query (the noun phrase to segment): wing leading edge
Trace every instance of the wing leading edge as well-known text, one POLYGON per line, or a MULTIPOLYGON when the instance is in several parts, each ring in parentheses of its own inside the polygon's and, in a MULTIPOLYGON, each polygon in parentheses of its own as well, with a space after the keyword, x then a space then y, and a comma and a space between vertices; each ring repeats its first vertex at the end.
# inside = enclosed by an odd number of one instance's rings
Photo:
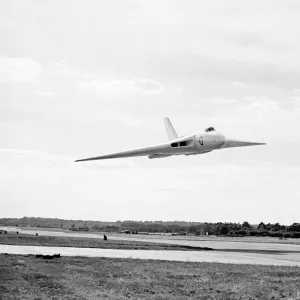
POLYGON ((156 155, 172 155, 172 153, 170 153, 170 148, 169 144, 160 144, 162 145, 152 146, 146 147, 132 150, 104 155, 100 156, 82 159, 76 160, 75 162, 87 161, 98 160, 110 159, 119 158, 133 157, 144 156, 148 156, 152 158, 156 157, 156 155))

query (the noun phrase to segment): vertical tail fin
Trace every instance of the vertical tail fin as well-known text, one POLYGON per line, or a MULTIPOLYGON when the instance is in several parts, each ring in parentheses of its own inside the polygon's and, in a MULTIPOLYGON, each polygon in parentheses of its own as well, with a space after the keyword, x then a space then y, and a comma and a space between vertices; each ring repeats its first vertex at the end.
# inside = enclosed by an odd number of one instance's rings
POLYGON ((169 119, 170 118, 165 117, 164 120, 165 127, 168 138, 168 140, 173 140, 178 138, 178 136, 173 127, 169 119))

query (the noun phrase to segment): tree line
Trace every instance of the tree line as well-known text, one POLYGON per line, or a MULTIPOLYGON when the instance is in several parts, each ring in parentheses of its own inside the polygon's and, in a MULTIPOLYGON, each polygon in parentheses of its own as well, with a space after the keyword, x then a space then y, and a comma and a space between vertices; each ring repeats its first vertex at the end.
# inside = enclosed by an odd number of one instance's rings
POLYGON ((282 225, 278 223, 273 224, 261 222, 258 224, 251 224, 246 221, 242 223, 236 223, 228 222, 224 223, 220 222, 216 223, 198 222, 170 221, 122 221, 110 222, 96 221, 74 220, 69 220, 53 218, 22 217, 24 218, 4 218, 0 219, 0 225, 9 226, 15 226, 53 228, 59 228, 67 230, 80 231, 85 231, 118 232, 126 230, 130 232, 147 233, 162 233, 184 235, 206 235, 229 236, 266 236, 288 238, 300 238, 300 223, 294 223, 290 225, 282 225))

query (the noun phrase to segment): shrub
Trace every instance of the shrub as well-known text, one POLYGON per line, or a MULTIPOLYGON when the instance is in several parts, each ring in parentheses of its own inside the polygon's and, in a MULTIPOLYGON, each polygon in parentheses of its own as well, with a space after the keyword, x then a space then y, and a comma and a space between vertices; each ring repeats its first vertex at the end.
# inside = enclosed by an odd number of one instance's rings
POLYGON ((266 231, 261 231, 260 234, 262 236, 270 236, 270 233, 269 232, 265 230, 266 231))
POLYGON ((219 233, 221 235, 227 235, 229 232, 230 231, 228 227, 223 225, 224 226, 221 226, 219 233))
POLYGON ((290 237, 295 238, 300 238, 300 232, 292 232, 292 236, 290 237))
POLYGON ((292 237, 292 233, 289 232, 285 232, 283 235, 284 238, 291 238, 292 237))
POLYGON ((284 231, 271 231, 270 234, 270 236, 275 237, 285 237, 285 235, 290 234, 284 231))
POLYGON ((247 233, 247 231, 245 230, 239 230, 237 233, 240 235, 245 236, 247 233))

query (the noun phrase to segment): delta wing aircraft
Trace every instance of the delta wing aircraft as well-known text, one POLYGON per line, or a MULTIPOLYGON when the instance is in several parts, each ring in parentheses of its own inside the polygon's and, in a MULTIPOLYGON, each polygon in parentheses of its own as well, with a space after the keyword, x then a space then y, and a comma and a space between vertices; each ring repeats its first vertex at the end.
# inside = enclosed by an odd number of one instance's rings
POLYGON ((262 145, 267 145, 263 143, 244 141, 227 138, 221 133, 217 131, 212 127, 208 127, 202 133, 179 137, 175 131, 169 119, 170 118, 164 118, 164 122, 168 139, 168 142, 160 144, 137 149, 88 158, 76 160, 76 162, 85 161, 98 160, 129 157, 148 156, 150 159, 167 157, 175 155, 194 155, 207 153, 215 150, 236 147, 240 147, 262 145))

